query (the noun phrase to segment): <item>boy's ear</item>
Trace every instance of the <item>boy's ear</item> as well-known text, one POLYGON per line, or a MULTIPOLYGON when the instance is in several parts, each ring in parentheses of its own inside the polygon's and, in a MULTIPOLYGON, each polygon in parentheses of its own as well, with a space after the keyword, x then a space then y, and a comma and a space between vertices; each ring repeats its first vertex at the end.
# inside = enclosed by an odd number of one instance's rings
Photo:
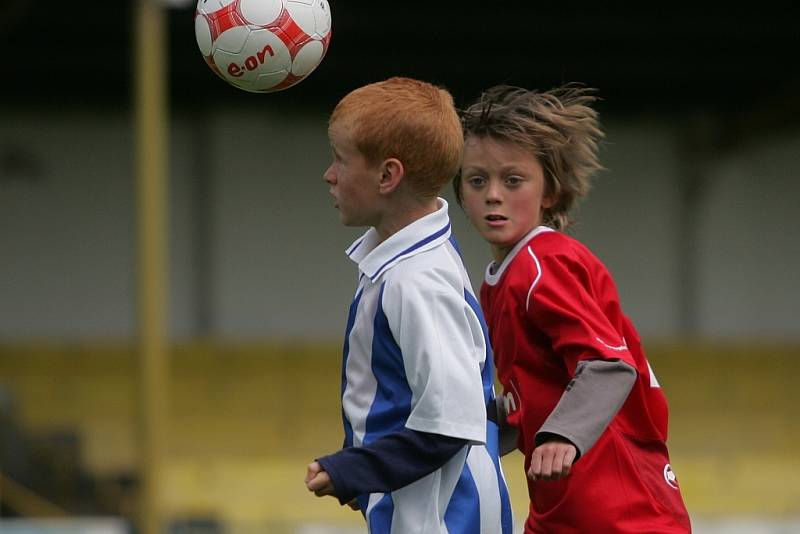
POLYGON ((541 204, 542 209, 549 209, 555 206, 558 200, 559 193, 553 190, 556 189, 550 181, 546 180, 545 184, 545 188, 541 204))
POLYGON ((404 176, 404 167, 401 161, 396 158, 389 158, 384 160, 380 167, 381 174, 379 184, 379 191, 383 194, 387 194, 392 192, 398 187, 404 176))

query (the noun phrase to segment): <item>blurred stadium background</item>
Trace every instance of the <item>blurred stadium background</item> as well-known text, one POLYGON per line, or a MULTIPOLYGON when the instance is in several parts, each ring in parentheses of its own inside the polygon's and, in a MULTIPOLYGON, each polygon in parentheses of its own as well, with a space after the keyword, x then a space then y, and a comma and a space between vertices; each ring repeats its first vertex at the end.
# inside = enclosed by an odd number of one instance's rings
MULTIPOLYGON (((82 5, 6 0, 0 7, 0 48, 5 54, 0 87, 0 532, 9 532, 140 532, 213 533, 337 534, 364 531, 359 515, 306 494, 303 482, 307 462, 341 444, 338 386, 340 339, 356 276, 342 251, 361 231, 340 227, 321 177, 328 161, 326 118, 338 98, 359 85, 394 75, 410 75, 443 84, 463 106, 491 84, 508 83, 544 88, 575 80, 598 88, 607 138, 602 154, 607 170, 601 174, 574 230, 609 265, 671 404, 671 458, 697 532, 800 533, 800 479, 797 365, 800 360, 800 214, 800 93, 798 8, 766 3, 744 7, 560 5, 525 2, 406 4, 332 0, 333 38, 325 61, 308 79, 288 91, 270 95, 244 94, 216 78, 202 61, 193 36, 193 2, 164 9, 163 48, 136 61, 138 1, 82 5), (150 186, 167 193, 163 210, 146 211, 137 199, 143 179, 141 146, 149 143, 145 104, 161 95, 158 82, 142 89, 143 66, 165 67, 165 173, 150 186), (164 231, 144 225, 164 213, 164 231), (151 249, 138 238, 156 237, 151 249)), ((488 252, 453 203, 454 228, 475 286, 480 283, 488 252)), ((527 500, 519 453, 503 459, 518 519, 524 518, 527 500)))

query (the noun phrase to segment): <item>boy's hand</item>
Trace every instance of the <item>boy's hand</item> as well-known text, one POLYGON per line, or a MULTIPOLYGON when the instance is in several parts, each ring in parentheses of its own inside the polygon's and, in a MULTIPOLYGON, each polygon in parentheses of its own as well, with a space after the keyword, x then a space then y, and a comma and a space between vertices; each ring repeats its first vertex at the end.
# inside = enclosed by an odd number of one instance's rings
POLYGON ((542 444, 534 449, 532 455, 531 462, 527 475, 532 480, 559 480, 569 475, 573 463, 577 454, 577 450, 575 446, 567 440, 561 439, 555 439, 542 444))
POLYGON ((305 478, 305 482, 309 491, 313 491, 317 497, 318 496, 333 495, 335 489, 327 472, 324 471, 319 463, 315 461, 308 465, 307 474, 305 478))

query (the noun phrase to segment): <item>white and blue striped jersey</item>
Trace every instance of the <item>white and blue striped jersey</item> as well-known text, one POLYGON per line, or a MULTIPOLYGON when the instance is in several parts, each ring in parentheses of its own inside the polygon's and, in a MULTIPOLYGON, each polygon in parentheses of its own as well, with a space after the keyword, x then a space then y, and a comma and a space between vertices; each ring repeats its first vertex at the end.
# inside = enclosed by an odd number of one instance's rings
POLYGON ((469 440, 469 444, 436 471, 392 493, 375 493, 357 497, 371 534, 429 533, 434 534, 510 534, 512 529, 511 507, 499 460, 497 426, 486 418, 486 404, 494 399, 492 357, 483 316, 451 232, 446 200, 439 199, 441 209, 408 225, 380 244, 376 230, 370 229, 347 250, 348 256, 359 265, 359 284, 349 312, 344 343, 342 373, 342 403, 346 447, 368 445, 384 435, 408 429, 469 440))

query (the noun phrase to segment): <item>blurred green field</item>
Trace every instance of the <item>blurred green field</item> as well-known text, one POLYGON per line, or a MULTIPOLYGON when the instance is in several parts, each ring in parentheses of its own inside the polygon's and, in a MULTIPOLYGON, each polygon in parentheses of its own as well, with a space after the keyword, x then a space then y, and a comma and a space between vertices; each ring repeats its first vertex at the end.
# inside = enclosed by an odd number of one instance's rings
MULTIPOLYGON (((340 506, 332 499, 318 500, 306 492, 303 482, 306 464, 316 456, 338 449, 341 442, 339 395, 340 348, 334 342, 329 345, 224 346, 196 344, 174 347, 170 363, 168 459, 164 476, 166 507, 169 517, 214 517, 243 532, 250 525, 269 526, 270 533, 291 532, 297 524, 361 525, 360 515, 340 506)), ((755 515, 779 518, 800 515, 800 461, 794 451, 800 439, 800 422, 794 413, 800 402, 793 371, 800 358, 800 347, 775 345, 719 346, 695 344, 654 344, 647 348, 651 363, 669 399, 671 411, 670 451, 692 518, 750 517, 755 515)), ((137 369, 133 349, 119 345, 63 346, 0 345, 0 382, 15 394, 19 418, 25 428, 35 433, 54 429, 75 429, 80 436, 82 461, 89 471, 103 476, 136 469, 137 369)), ((525 517, 527 497, 519 452, 502 459, 512 496, 515 515, 525 517)))

